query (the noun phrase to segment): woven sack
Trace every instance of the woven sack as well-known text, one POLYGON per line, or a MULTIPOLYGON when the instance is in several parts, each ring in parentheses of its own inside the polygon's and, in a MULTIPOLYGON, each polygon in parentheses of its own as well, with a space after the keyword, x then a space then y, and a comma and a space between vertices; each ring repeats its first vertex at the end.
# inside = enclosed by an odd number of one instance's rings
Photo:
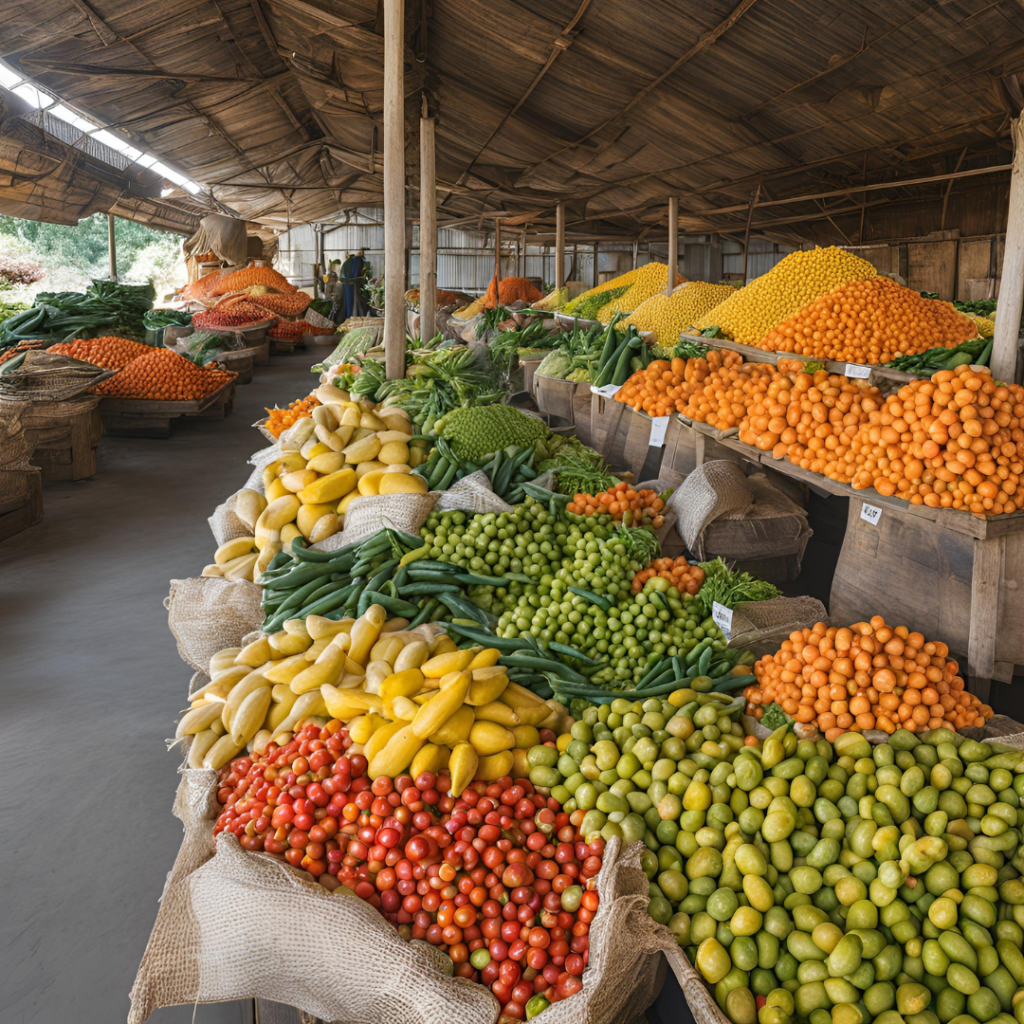
POLYGON ((669 500, 668 506, 677 516, 676 530, 689 550, 702 557, 702 538, 705 527, 719 517, 728 513, 740 518, 753 502, 753 497, 746 483, 746 478, 741 469, 733 463, 722 460, 715 460, 703 464, 688 475, 669 500))
POLYGON ((171 581, 169 597, 164 600, 170 629, 176 640, 180 656, 195 671, 206 672, 212 655, 223 648, 237 644, 241 637, 258 628, 263 619, 261 605, 262 587, 248 581, 231 581, 218 577, 196 577, 171 581))
POLYGON ((262 477, 263 468, 280 458, 283 454, 279 446, 276 442, 270 446, 256 452, 249 458, 248 463, 255 467, 244 485, 244 489, 253 489, 262 494, 265 493, 262 477))
MULTIPOLYGON (((268 855, 244 852, 230 833, 221 834, 213 851, 212 828, 217 809, 218 772, 184 769, 173 809, 185 826, 184 840, 163 892, 157 918, 132 989, 129 1024, 143 1024, 158 1006, 261 998, 294 1006, 323 1020, 351 1024, 495 1024, 500 1008, 487 987, 444 974, 440 954, 424 942, 405 942, 375 910, 357 897, 330 893, 297 870, 268 855), (344 968, 339 967, 337 949, 345 948, 344 968), (325 937, 323 942, 308 942, 311 933, 325 937)), ((640 844, 621 855, 618 839, 607 844, 598 885, 602 905, 590 931, 590 958, 583 991, 549 1008, 549 1024, 618 1024, 635 1020, 653 1000, 660 986, 658 950, 670 948, 670 934, 646 915, 648 881, 639 867, 640 844)))
POLYGON ((21 419, 23 406, 19 404, 16 409, 9 410, 0 407, 0 511, 6 511, 23 506, 29 497, 31 475, 40 471, 29 462, 34 450, 34 444, 27 438, 21 419))
POLYGON ((234 504, 239 492, 235 492, 224 502, 217 506, 213 514, 207 519, 218 547, 228 541, 239 537, 251 535, 252 529, 237 516, 234 511, 234 504))
POLYGON ((445 492, 432 492, 438 495, 435 507, 438 511, 461 510, 475 514, 491 512, 498 513, 513 511, 513 507, 493 492, 490 479, 484 471, 480 470, 463 477, 445 492))
POLYGON ((343 530, 314 545, 316 550, 331 551, 364 540, 386 527, 399 530, 417 536, 433 507, 437 496, 433 494, 396 494, 392 495, 364 496, 353 499, 345 514, 343 530))
POLYGON ((303 314, 303 319, 311 325, 320 329, 322 333, 334 333, 336 329, 335 323, 312 308, 308 308, 303 314))
POLYGON ((966 737, 978 740, 986 740, 1024 750, 1024 725, 1004 715, 996 715, 985 723, 985 727, 967 727, 959 731, 966 737))
POLYGON ((0 400, 15 400, 21 402, 49 402, 64 401, 82 393, 104 380, 114 375, 117 371, 103 369, 83 360, 41 350, 34 350, 26 353, 19 367, 0 374, 0 400))
POLYGON ((729 646, 736 648, 751 648, 757 653, 774 652, 782 641, 787 639, 794 630, 803 629, 827 618, 825 606, 815 598, 803 596, 791 598, 778 597, 764 601, 738 603, 733 609, 733 621, 729 646))

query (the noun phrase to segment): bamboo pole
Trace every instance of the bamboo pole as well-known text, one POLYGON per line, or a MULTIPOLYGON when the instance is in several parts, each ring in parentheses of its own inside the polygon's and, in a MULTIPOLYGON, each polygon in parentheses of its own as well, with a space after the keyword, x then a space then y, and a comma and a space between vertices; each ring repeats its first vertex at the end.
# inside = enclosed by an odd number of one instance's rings
POLYGON ((596 288, 599 282, 599 243, 595 241, 593 248, 592 287, 596 288))
POLYGON ((1015 376, 1022 307, 1024 303, 1024 119, 1018 117, 1012 123, 1012 136, 1014 151, 1009 194, 1009 207, 994 336, 990 365, 994 378, 1010 383, 1015 382, 1015 376))
POLYGON ((420 121, 420 220, 419 224, 420 244, 420 336, 422 340, 432 337, 436 333, 437 249, 436 168, 435 159, 435 120, 427 116, 426 96, 423 100, 423 115, 420 121))
POLYGON ((565 284, 565 203, 560 201, 556 206, 556 220, 555 283, 556 289, 561 289, 565 284))
POLYGON ((667 259, 668 265, 665 295, 670 295, 674 287, 678 269, 678 225, 679 217, 678 210, 679 204, 678 197, 669 197, 668 216, 668 254, 667 259))
POLYGON ((108 247, 109 269, 109 278, 112 282, 118 280, 117 270, 116 253, 115 220, 114 215, 108 213, 108 247))
POLYGON ((399 379, 405 377, 405 359, 406 337, 404 307, 405 279, 405 164, 404 155, 404 0, 384 0, 384 131, 383 154, 384 159, 385 311, 384 343, 387 379, 399 379))
POLYGON ((748 279, 748 259, 749 241, 751 226, 754 210, 758 202, 761 186, 759 182, 754 192, 752 192, 748 207, 747 219, 744 236, 743 247, 743 283, 746 284, 748 279))
POLYGON ((494 275, 495 306, 500 305, 500 295, 499 290, 501 275, 501 220, 496 218, 495 223, 494 275))

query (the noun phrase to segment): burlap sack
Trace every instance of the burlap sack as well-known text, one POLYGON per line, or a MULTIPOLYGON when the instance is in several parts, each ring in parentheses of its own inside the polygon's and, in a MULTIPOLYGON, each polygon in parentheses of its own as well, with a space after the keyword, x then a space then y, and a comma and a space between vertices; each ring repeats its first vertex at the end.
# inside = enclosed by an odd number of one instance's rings
POLYGON ((676 530, 689 550, 697 554, 704 529, 708 523, 727 513, 741 516, 753 504, 753 497, 746 483, 746 478, 741 469, 733 463, 721 459, 705 463, 693 471, 674 492, 667 505, 677 516, 676 530))
MULTIPOLYGON (((443 974, 439 953, 423 942, 406 943, 374 909, 356 897, 329 893, 300 872, 267 855, 246 853, 229 832, 219 837, 213 853, 212 833, 218 773, 206 770, 184 770, 173 810, 185 825, 184 841, 165 886, 157 918, 131 993, 129 1024, 143 1024, 156 1007, 261 998, 294 1006, 322 1020, 358 1024, 495 1024, 500 1008, 485 986, 443 974)), ((660 986, 658 951, 673 945, 670 934, 646 914, 648 881, 639 867, 639 843, 622 855, 618 839, 607 844, 598 887, 602 904, 590 930, 590 959, 583 992, 549 1008, 549 1024, 614 1024, 636 1020, 653 1000, 660 986)))
POLYGON ((758 654, 776 650, 781 641, 786 640, 794 630, 810 627, 816 623, 827 619, 827 611, 820 601, 812 597, 802 596, 793 598, 779 597, 764 601, 739 603, 733 609, 733 622, 729 646, 754 650, 758 654))
POLYGON ((396 494, 392 495, 364 496, 353 499, 344 515, 344 530, 314 545, 317 550, 332 551, 344 546, 361 541, 374 534, 384 527, 400 530, 408 534, 417 535, 435 504, 436 494, 396 494))
POLYGON ((4 512, 23 506, 28 499, 31 488, 31 475, 40 471, 29 462, 35 446, 27 437, 21 421, 22 406, 18 405, 16 409, 8 411, 0 407, 0 512, 4 512))
POLYGON ((1024 725, 1004 715, 996 715, 982 727, 967 727, 959 731, 966 737, 978 740, 988 740, 992 742, 1024 750, 1024 725))
POLYGON ((258 628, 263 619, 260 603, 263 588, 249 581, 231 581, 218 577, 196 577, 171 581, 169 597, 164 600, 170 629, 176 640, 179 654, 186 663, 196 671, 207 672, 210 657, 224 647, 236 645, 245 634, 258 628))
POLYGON ((12 400, 20 402, 54 402, 65 401, 81 394, 115 374, 115 370, 106 370, 82 360, 41 350, 34 350, 26 353, 20 366, 0 374, 0 401, 12 400))
POLYGON ((495 494, 491 486, 491 481, 483 470, 466 475, 445 492, 431 492, 438 496, 435 507, 438 511, 461 510, 475 514, 491 512, 498 513, 512 511, 513 507, 495 494))
POLYGON ((207 519, 218 547, 229 540, 239 537, 251 535, 252 531, 250 527, 237 516, 234 511, 234 504, 239 492, 235 492, 215 509, 213 514, 207 519))
POLYGON ((254 453, 247 462, 255 467, 246 482, 243 488, 257 490, 261 495, 265 491, 262 478, 262 472, 265 467, 283 456, 279 445, 275 443, 254 453))
POLYGON ((209 214, 199 222, 199 227, 193 236, 183 243, 183 250, 186 257, 213 252, 217 258, 231 265, 238 265, 246 262, 248 253, 248 244, 246 224, 244 220, 221 214, 209 214))

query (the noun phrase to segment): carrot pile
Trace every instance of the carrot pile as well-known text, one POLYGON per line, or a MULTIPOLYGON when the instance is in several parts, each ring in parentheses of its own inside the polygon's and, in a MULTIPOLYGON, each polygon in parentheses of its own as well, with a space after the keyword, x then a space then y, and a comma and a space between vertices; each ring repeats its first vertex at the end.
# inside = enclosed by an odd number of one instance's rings
POLYGON ((313 411, 320 403, 315 396, 311 394, 305 398, 295 400, 283 409, 275 407, 266 409, 268 415, 265 425, 266 430, 276 438, 301 418, 311 416, 313 411))
POLYGON ((298 316, 304 313, 313 299, 303 291, 295 291, 288 294, 279 294, 267 293, 248 296, 249 300, 273 314, 285 316, 298 316))
POLYGON ((920 353, 936 347, 952 348, 978 335, 977 326, 949 303, 923 298, 920 294, 884 276, 869 279, 848 281, 804 307, 772 329, 757 345, 767 351, 786 351, 822 359, 851 361, 868 364, 884 364, 900 355, 920 353))
POLYGON ((76 339, 69 343, 58 343, 49 347, 47 351, 83 360, 104 369, 121 370, 134 360, 153 352, 153 347, 131 340, 113 336, 106 336, 92 339, 76 339))
POLYGON ((879 615, 857 623, 848 628, 829 627, 820 621, 812 628, 793 632, 774 655, 764 655, 753 668, 759 682, 743 691, 748 703, 747 712, 760 719, 766 706, 776 703, 799 723, 815 723, 830 743, 843 732, 879 729, 890 734, 901 728, 914 732, 949 726, 957 730, 982 723, 993 716, 992 709, 967 692, 956 661, 949 659, 947 644, 927 641, 921 633, 911 632, 904 626, 889 627, 879 615))
POLYGON ((304 320, 297 321, 281 321, 269 330, 269 337, 281 340, 289 340, 301 338, 304 334, 317 334, 317 328, 304 320))
POLYGON ((636 490, 623 481, 596 495, 577 493, 566 507, 568 512, 583 515, 610 514, 615 521, 623 521, 627 525, 651 525, 658 529, 664 524, 663 510, 666 504, 656 491, 646 489, 636 490))
POLYGON ((742 365, 744 373, 771 373, 771 367, 766 364, 744 364, 740 353, 710 349, 706 357, 662 359, 653 360, 646 368, 636 371, 616 393, 615 399, 653 417, 668 415, 673 412, 683 412, 693 395, 699 391, 707 378, 718 371, 728 371, 719 378, 723 382, 742 365))
POLYGON ((519 277, 509 277, 499 281, 497 289, 497 297, 495 293, 495 283, 493 277, 483 298, 483 304, 485 308, 494 308, 499 304, 505 305, 518 301, 523 301, 529 303, 540 300, 545 296, 525 278, 519 277))
POLYGON ((647 581, 657 576, 665 579, 681 593, 697 594, 705 579, 705 571, 698 565, 691 565, 683 555, 674 559, 663 557, 655 560, 634 576, 631 586, 633 594, 639 593, 647 581))
POLYGON ((226 275, 218 275, 217 279, 206 292, 207 295, 218 295, 242 291, 256 285, 263 285, 278 292, 289 293, 296 291, 295 287, 288 282, 286 278, 270 267, 246 267, 226 275))
POLYGON ((97 386, 96 393, 108 397, 113 397, 171 401, 198 400, 216 391, 234 378, 234 374, 220 370, 200 368, 189 360, 168 349, 149 349, 147 354, 134 359, 117 374, 97 386))

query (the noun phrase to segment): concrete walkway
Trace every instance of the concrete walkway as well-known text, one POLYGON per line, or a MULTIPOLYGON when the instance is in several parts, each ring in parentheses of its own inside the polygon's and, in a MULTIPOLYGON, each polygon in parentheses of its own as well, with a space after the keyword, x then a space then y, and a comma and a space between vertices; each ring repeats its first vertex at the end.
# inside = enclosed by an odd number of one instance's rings
MULTIPOLYGON (((127 1018, 131 986, 157 911, 157 902, 181 841, 181 825, 171 812, 180 758, 164 748, 184 703, 191 671, 179 658, 162 603, 171 579, 197 575, 216 547, 206 520, 220 501, 246 482, 248 456, 265 442, 251 426, 266 408, 307 394, 314 379, 307 369, 326 349, 273 357, 237 395, 232 415, 222 422, 179 420, 169 440, 102 439, 97 477, 80 483, 45 483, 43 523, 0 544, 0 616, 5 644, 0 679, 0 771, 6 782, 0 791, 0 1019, 5 1024, 117 1024, 127 1018)), ((159 1024, 252 1024, 249 1003, 161 1009, 150 1020, 159 1024)), ((672 977, 648 1021, 693 1022, 672 977)))

